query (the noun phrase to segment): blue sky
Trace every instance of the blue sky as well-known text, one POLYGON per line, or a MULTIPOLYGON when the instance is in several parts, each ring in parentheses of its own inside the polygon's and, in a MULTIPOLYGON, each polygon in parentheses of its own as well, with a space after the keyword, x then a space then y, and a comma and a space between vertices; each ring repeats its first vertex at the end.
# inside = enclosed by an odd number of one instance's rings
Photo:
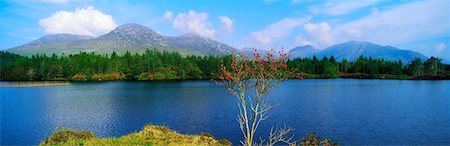
POLYGON ((283 47, 288 49, 297 46, 309 44, 319 49, 325 48, 331 45, 353 40, 368 41, 383 45, 389 45, 404 49, 414 50, 428 56, 436 56, 442 58, 450 59, 450 2, 446 0, 427 0, 423 1, 401 0, 371 0, 339 1, 291 0, 264 0, 260 1, 252 0, 245 1, 239 0, 208 1, 204 0, 187 1, 183 0, 148 1, 140 0, 123 1, 105 0, 24 0, 18 1, 0 0, 0 35, 1 39, 0 50, 2 50, 23 44, 48 34, 65 33, 84 35, 99 36, 108 32, 120 25, 128 23, 137 23, 149 27, 155 31, 164 35, 175 36, 190 32, 199 34, 228 44, 236 48, 251 47, 266 49, 283 47))

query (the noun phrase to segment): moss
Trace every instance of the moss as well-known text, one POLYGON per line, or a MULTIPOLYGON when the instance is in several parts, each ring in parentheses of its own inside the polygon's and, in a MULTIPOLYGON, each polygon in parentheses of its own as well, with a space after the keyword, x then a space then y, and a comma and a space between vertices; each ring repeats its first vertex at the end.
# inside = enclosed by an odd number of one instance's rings
POLYGON ((138 132, 132 133, 131 134, 116 138, 97 138, 93 133, 86 131, 74 131, 67 129, 62 129, 57 131, 39 145, 231 145, 230 141, 224 140, 217 140, 210 134, 205 134, 205 133, 197 135, 178 134, 177 132, 173 131, 168 128, 164 126, 157 126, 149 124, 145 126, 143 130, 138 132))

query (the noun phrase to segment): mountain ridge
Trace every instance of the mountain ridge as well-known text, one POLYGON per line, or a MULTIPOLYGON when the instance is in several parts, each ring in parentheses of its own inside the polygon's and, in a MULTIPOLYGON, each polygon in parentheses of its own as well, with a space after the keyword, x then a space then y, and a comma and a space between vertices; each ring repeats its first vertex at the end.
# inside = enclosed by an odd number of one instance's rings
POLYGON ((161 51, 174 51, 189 55, 223 55, 237 52, 237 49, 220 42, 204 37, 192 33, 179 36, 166 36, 159 34, 147 27, 134 23, 126 23, 128 24, 121 25, 109 32, 96 38, 92 37, 88 38, 84 36, 65 34, 58 34, 48 35, 20 46, 14 47, 6 50, 6 51, 28 56, 36 54, 45 54, 49 55, 54 53, 59 55, 62 54, 72 54, 80 52, 95 52, 101 54, 110 54, 114 51, 118 53, 130 52, 135 53, 141 53, 148 49, 157 49, 161 51), (59 37, 66 35, 71 37, 67 39, 58 39, 59 37), (187 36, 189 36, 189 41, 185 41, 187 36), (59 41, 46 41, 48 40, 61 40, 59 41), (30 43, 32 42, 42 42, 40 43, 30 43))
MULTIPOLYGON (((313 53, 299 53, 299 51, 292 49, 290 52, 291 55, 290 58, 296 58, 313 57, 314 55, 319 58, 323 58, 325 56, 329 57, 333 55, 337 61, 341 61, 345 59, 349 61, 355 61, 359 56, 370 57, 374 59, 383 59, 391 61, 395 61, 400 60, 404 63, 408 63, 417 58, 419 58, 426 61, 427 57, 420 53, 414 51, 398 49, 398 48, 387 45, 384 46, 364 41, 349 41, 347 42, 341 43, 330 46, 322 50, 319 50, 314 48, 310 48, 309 52, 314 52, 310 50, 314 49, 317 51, 313 53)), ((303 45, 299 47, 304 47, 303 45)))
MULTIPOLYGON (((49 55, 54 53, 58 55, 63 54, 73 54, 81 52, 95 52, 99 54, 111 54, 113 51, 120 54, 125 52, 138 53, 142 53, 148 49, 156 49, 160 51, 174 51, 186 55, 219 55, 234 54, 240 52, 251 57, 254 49, 249 48, 245 48, 238 50, 228 45, 209 38, 198 35, 194 33, 188 33, 178 36, 168 36, 162 35, 147 27, 134 23, 128 23, 119 26, 113 30, 103 35, 96 37, 68 34, 57 34, 47 35, 35 40, 19 46, 8 49, 6 51, 21 55, 30 56, 38 53, 49 55)), ((346 59, 350 61, 356 60, 359 56, 370 57, 377 59, 383 59, 393 61, 400 60, 405 63, 410 63, 414 58, 419 58, 423 60, 427 60, 427 57, 417 52, 409 50, 402 50, 388 45, 384 46, 364 41, 350 41, 334 45, 321 50, 317 49, 310 45, 295 47, 289 51, 290 58, 307 57, 312 57, 315 55, 319 58, 334 56, 338 62, 346 59)), ((262 54, 266 51, 257 49, 258 53, 262 54)))

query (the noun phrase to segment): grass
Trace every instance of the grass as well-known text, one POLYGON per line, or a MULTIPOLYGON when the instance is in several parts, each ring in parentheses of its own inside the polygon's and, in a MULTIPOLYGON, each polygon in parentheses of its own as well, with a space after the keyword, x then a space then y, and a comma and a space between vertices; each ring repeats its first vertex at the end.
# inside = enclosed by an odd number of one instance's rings
POLYGON ((87 131, 76 131, 68 129, 59 129, 48 138, 39 145, 182 145, 186 146, 195 145, 232 145, 228 140, 218 140, 214 138, 211 134, 206 133, 202 133, 198 135, 194 135, 180 134, 176 132, 171 130, 167 127, 163 126, 157 126, 149 124, 144 127, 142 131, 137 132, 126 135, 121 137, 113 138, 100 138, 96 137, 94 133, 87 131))

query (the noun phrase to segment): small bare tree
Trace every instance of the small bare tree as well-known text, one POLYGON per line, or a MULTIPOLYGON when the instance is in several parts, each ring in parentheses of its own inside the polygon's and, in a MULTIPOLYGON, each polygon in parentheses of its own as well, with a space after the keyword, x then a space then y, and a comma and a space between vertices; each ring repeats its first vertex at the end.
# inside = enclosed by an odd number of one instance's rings
POLYGON ((293 137, 294 139, 294 135, 288 136, 288 134, 294 130, 293 128, 284 126, 285 127, 281 127, 275 126, 277 127, 272 127, 270 133, 269 132, 269 137, 267 141, 262 139, 260 143, 254 145, 268 146, 272 146, 276 144, 278 142, 282 142, 289 145, 295 145, 295 142, 292 141, 293 137))
MULTIPOLYGON (((289 72, 286 62, 288 58, 287 55, 283 51, 279 52, 272 50, 267 52, 266 56, 262 56, 254 50, 254 59, 245 58, 232 56, 231 63, 227 64, 222 62, 220 69, 219 83, 227 88, 230 93, 238 99, 239 113, 237 119, 239 123, 241 131, 244 137, 244 141, 241 141, 241 144, 249 146, 254 144, 253 140, 256 132, 261 122, 269 117, 268 113, 272 106, 268 102, 269 96, 267 96, 271 91, 273 89, 277 87, 279 83, 287 79, 287 78, 294 73, 289 72), (273 55, 277 53, 277 57, 273 55)), ((291 139, 284 139, 285 134, 293 130, 290 128, 276 130, 272 129, 271 135, 266 143, 268 145, 272 145, 279 141, 287 142, 291 139)), ((263 140, 261 144, 265 143, 263 140)))

